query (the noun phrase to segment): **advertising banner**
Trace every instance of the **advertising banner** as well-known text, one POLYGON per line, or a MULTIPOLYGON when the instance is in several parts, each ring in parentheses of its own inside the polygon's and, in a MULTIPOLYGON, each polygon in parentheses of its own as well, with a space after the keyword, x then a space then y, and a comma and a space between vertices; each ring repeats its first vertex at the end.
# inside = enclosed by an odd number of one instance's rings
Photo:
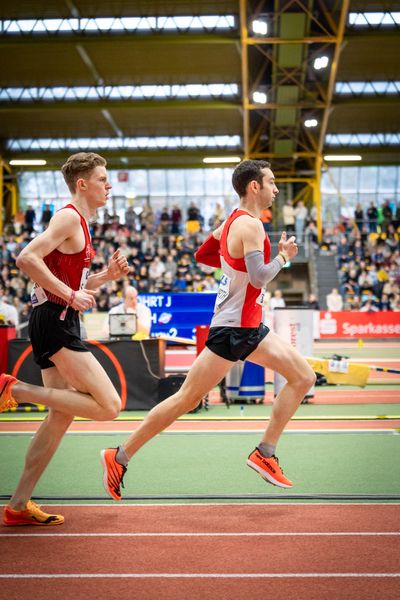
POLYGON ((395 338, 400 336, 400 312, 393 312, 389 311, 381 312, 372 312, 344 311, 338 312, 320 311, 319 328, 320 339, 333 338, 395 338))
MULTIPOLYGON (((313 310, 301 307, 288 307, 286 308, 276 308, 273 312, 273 324, 274 332, 295 348, 305 357, 312 356, 313 352, 313 310)), ((278 394, 286 383, 286 379, 276 371, 274 374, 274 396, 278 394)), ((312 397, 314 394, 314 387, 312 387, 305 397, 312 397)))
POLYGON ((183 337, 190 338, 194 340, 196 336, 196 326, 203 325, 209 325, 213 314, 216 297, 216 293, 201 293, 142 294, 137 299, 150 308, 152 315, 152 322, 151 335, 155 335, 162 334, 173 337, 183 337))

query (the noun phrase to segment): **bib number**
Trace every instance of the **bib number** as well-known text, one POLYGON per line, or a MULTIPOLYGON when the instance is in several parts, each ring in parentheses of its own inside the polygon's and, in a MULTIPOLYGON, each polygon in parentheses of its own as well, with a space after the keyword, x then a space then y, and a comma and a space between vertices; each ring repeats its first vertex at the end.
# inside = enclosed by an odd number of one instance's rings
POLYGON ((262 288, 259 295, 256 300, 256 304, 263 306, 265 294, 265 290, 266 289, 262 288))
POLYGON ((223 275, 219 283, 219 286, 216 301, 216 307, 220 306, 226 299, 227 298, 229 294, 230 284, 230 279, 227 275, 223 275))
POLYGON ((46 302, 48 299, 47 295, 43 288, 39 285, 39 284, 35 283, 34 284, 31 291, 31 302, 33 307, 38 306, 46 302))
POLYGON ((89 276, 90 269, 88 268, 83 268, 80 282, 79 289, 80 290, 84 289, 85 286, 88 278, 89 276))

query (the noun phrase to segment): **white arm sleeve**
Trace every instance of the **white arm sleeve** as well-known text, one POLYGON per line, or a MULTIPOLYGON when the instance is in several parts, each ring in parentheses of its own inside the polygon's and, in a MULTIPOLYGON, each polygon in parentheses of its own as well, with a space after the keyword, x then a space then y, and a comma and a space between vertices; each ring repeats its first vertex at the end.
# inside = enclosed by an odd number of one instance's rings
POLYGON ((271 281, 272 281, 282 268, 281 263, 277 257, 267 264, 264 263, 264 255, 262 251, 252 251, 245 255, 245 262, 251 285, 258 289, 264 287, 271 281))

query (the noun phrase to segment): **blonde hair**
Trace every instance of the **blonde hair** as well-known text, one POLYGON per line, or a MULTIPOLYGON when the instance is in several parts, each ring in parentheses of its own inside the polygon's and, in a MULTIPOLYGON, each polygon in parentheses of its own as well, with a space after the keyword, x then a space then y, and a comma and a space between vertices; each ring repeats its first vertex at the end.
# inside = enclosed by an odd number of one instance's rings
POLYGON ((106 160, 98 154, 91 152, 79 152, 69 157, 61 169, 66 183, 71 193, 75 193, 77 180, 82 177, 85 178, 89 177, 92 171, 98 166, 106 166, 107 164, 106 160))

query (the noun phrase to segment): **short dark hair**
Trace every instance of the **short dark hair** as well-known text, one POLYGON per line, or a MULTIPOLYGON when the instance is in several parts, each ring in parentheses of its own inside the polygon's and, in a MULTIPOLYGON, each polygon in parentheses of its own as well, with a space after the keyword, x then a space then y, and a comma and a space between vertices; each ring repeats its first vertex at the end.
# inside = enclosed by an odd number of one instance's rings
POLYGON ((234 170, 232 177, 232 183, 233 187, 241 199, 246 193, 247 184, 254 180, 261 184, 262 183, 263 175, 262 170, 266 168, 272 168, 269 162, 262 160, 244 160, 234 170))
POLYGON ((107 164, 106 160, 98 154, 91 152, 79 152, 69 157, 61 169, 66 183, 71 193, 75 193, 77 180, 81 177, 88 177, 97 166, 106 166, 107 164))

